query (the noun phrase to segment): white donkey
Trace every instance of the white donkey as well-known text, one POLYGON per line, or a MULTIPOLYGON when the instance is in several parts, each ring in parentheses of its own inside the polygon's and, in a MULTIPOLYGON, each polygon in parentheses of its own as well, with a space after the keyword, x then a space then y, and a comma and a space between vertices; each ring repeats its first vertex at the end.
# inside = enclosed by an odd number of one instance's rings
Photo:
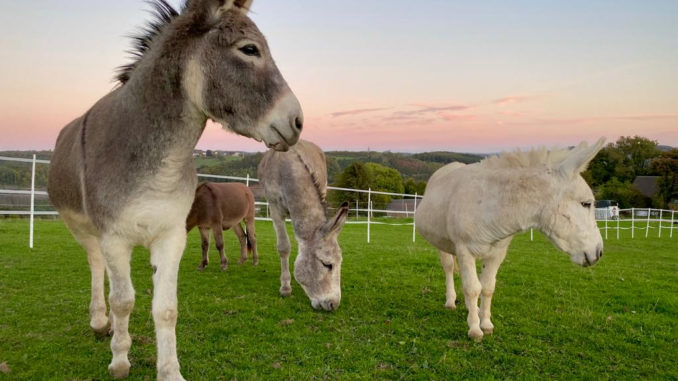
POLYGON ((580 174, 603 145, 605 139, 601 139, 591 148, 584 142, 574 149, 549 151, 542 149, 525 152, 508 153, 488 158, 479 163, 468 165, 452 163, 436 171, 429 180, 425 195, 414 216, 418 232, 440 251, 440 260, 446 275, 446 308, 455 309, 456 295, 453 282, 454 254, 458 257, 465 301, 468 310, 469 338, 480 340, 484 334, 492 334, 494 327, 490 319, 491 300, 495 287, 496 275, 514 235, 532 228, 540 230, 560 249, 570 254, 572 261, 583 266, 594 265, 602 256, 603 242, 595 220, 594 195, 580 174), (475 259, 483 260, 483 269, 479 280, 476 270, 475 259), (478 297, 482 296, 479 310, 478 297))

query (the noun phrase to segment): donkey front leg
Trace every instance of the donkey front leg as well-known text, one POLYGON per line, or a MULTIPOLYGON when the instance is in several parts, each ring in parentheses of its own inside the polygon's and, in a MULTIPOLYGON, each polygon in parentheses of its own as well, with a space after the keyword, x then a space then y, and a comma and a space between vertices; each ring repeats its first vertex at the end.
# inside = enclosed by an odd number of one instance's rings
POLYGON ((179 266, 186 240, 186 231, 181 225, 177 228, 162 235, 151 244, 151 263, 153 267, 153 281, 154 287, 152 305, 152 311, 155 327, 157 346, 157 380, 183 381, 177 356, 175 329, 178 315, 177 298, 177 283, 179 266))
POLYGON ((121 237, 105 235, 101 240, 101 249, 108 268, 110 284, 109 301, 110 305, 113 335, 111 342, 111 347, 113 358, 108 368, 111 375, 115 378, 123 378, 128 376, 131 364, 128 359, 128 353, 132 342, 128 331, 129 317, 134 305, 135 297, 130 275, 130 259, 133 246, 121 237))
POLYGON ((483 267, 480 278, 480 282, 482 286, 480 310, 479 315, 481 321, 480 323, 480 327, 484 334, 488 335, 493 333, 494 327, 490 319, 491 315, 491 301, 495 289, 496 277, 498 270, 506 255, 508 244, 507 242, 506 246, 496 247, 494 248, 488 258, 484 260, 483 267))
POLYGON ((200 234, 201 238, 202 258, 202 263, 198 266, 198 270, 202 271, 208 266, 209 260, 209 237, 210 229, 206 227, 199 227, 200 234))
POLYGON ((291 283, 291 276, 289 268, 289 259, 291 248, 290 241, 286 229, 285 216, 278 206, 271 204, 271 214, 277 238, 277 248, 280 256, 281 264, 281 278, 280 276, 281 285, 280 292, 281 296, 288 296, 292 294, 291 283))
POLYGON ((456 293, 454 283, 454 255, 443 251, 439 251, 440 261, 446 276, 446 300, 445 307, 451 310, 455 310, 457 301, 456 298, 456 293))
POLYGON ((467 320, 469 327, 468 335, 471 339, 478 340, 482 339, 483 333, 479 325, 480 321, 478 312, 478 300, 482 287, 477 275, 475 263, 475 259, 465 247, 458 246, 457 251, 464 293, 465 303, 468 310, 468 316, 467 320))

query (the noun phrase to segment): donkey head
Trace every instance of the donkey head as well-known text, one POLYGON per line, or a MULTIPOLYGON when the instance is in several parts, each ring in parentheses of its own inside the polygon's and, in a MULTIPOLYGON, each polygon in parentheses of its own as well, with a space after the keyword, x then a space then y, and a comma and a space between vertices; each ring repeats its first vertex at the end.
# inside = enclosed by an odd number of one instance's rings
POLYGON ((294 277, 311 300, 312 307, 316 309, 322 309, 330 311, 338 308, 341 298, 341 285, 340 281, 341 275, 342 253, 337 241, 338 236, 346 220, 349 208, 348 203, 344 203, 335 215, 324 224, 317 228, 312 238, 307 241, 299 241, 299 252, 294 264, 294 277))
POLYGON ((299 102, 288 86, 274 62, 264 36, 246 14, 253 0, 188 0, 185 12, 191 15, 191 23, 186 27, 200 29, 194 49, 185 67, 183 87, 191 103, 209 118, 238 134, 253 138, 276 150, 285 151, 297 142, 303 125, 303 116, 299 102))
POLYGON ((556 165, 552 172, 553 180, 553 194, 542 210, 542 230, 560 250, 569 253, 573 262, 583 266, 589 266, 595 264, 603 255, 603 244, 601 235, 595 219, 595 199, 592 191, 581 175, 591 161, 603 146, 605 140, 601 138, 596 144, 590 147, 584 142, 570 152, 566 158, 556 165))

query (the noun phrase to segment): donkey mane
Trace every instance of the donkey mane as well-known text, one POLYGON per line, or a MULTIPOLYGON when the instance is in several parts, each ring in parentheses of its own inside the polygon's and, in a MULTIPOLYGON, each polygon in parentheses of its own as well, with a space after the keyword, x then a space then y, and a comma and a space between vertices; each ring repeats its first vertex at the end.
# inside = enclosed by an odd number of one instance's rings
POLYGON ((312 169, 310 165, 303 155, 301 155, 299 151, 295 150, 296 155, 304 166, 311 178, 313 183, 322 205, 325 209, 327 207, 326 200, 326 184, 322 184, 321 180, 320 180, 316 171, 312 169))
MULTIPOLYGON (((127 83, 138 64, 145 54, 149 51, 153 41, 162 31, 164 27, 172 22, 180 13, 164 0, 146 0, 145 2, 153 8, 149 12, 153 17, 144 28, 143 26, 138 33, 128 36, 133 40, 133 45, 131 49, 126 51, 131 57, 132 61, 119 67, 115 79, 122 85, 127 83)), ((190 0, 185 0, 182 10, 186 8, 190 0)))
POLYGON ((507 169, 530 168, 543 168, 541 167, 551 168, 555 165, 563 161, 568 155, 570 151, 569 149, 558 149, 548 150, 544 147, 540 147, 529 151, 522 151, 518 150, 513 152, 505 152, 498 155, 494 155, 486 158, 479 164, 489 169, 507 169))

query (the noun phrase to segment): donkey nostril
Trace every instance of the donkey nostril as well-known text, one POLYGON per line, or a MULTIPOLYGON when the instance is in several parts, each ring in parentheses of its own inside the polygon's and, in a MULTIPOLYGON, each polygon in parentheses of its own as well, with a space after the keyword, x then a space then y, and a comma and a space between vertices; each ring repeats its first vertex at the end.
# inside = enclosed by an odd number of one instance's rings
POLYGON ((303 128, 303 120, 301 118, 297 117, 295 119, 295 126, 298 130, 302 130, 303 128))
POLYGON ((602 249, 599 253, 599 258, 602 258, 603 254, 603 253, 602 249))

